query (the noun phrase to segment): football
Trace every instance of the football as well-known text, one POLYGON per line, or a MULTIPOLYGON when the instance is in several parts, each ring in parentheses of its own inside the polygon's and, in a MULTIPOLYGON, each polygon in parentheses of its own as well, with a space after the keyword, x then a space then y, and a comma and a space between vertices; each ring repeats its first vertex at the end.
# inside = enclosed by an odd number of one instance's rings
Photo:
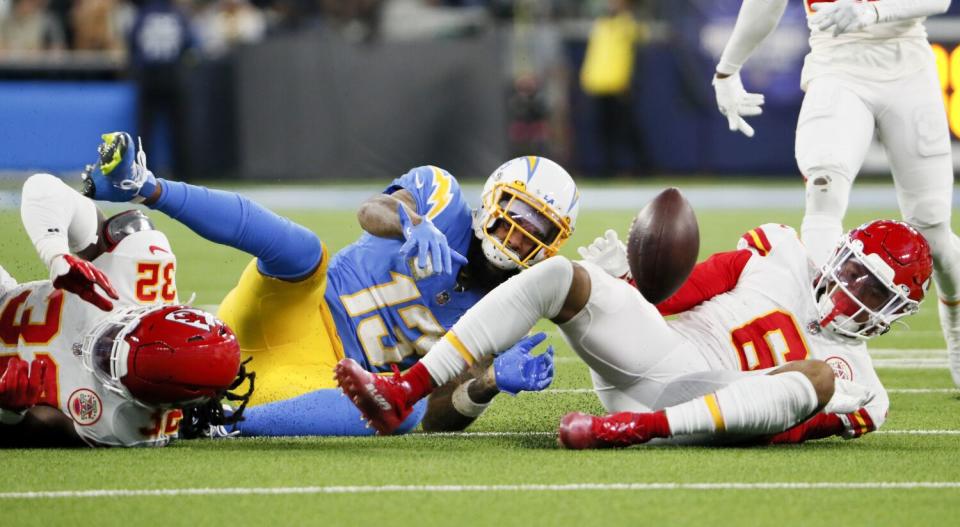
POLYGON ((655 304, 667 299, 680 288, 691 272, 697 260, 700 241, 698 223, 692 207, 679 189, 672 187, 662 192, 640 210, 631 225, 627 245, 628 263, 637 288, 648 301, 655 304))

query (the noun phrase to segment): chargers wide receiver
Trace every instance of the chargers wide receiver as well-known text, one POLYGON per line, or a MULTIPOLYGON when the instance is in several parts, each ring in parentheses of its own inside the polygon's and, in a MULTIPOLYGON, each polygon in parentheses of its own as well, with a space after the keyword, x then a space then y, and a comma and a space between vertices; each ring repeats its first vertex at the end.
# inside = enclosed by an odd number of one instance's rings
POLYGON ((930 283, 932 260, 926 239, 905 223, 884 220, 871 222, 849 232, 826 265, 817 271, 793 228, 767 223, 745 234, 736 251, 716 254, 698 265, 678 293, 655 307, 634 288, 618 278, 625 268, 625 251, 616 239, 601 238, 585 252, 590 259, 575 263, 559 256, 507 281, 473 307, 415 367, 427 371, 424 383, 412 371, 397 379, 372 378, 345 360, 337 369, 340 384, 382 434, 390 432, 412 403, 470 363, 527 332, 541 317, 554 321, 590 369, 596 392, 610 416, 596 417, 572 412, 561 421, 560 441, 569 448, 625 446, 663 437, 676 441, 753 441, 774 436, 773 442, 797 442, 837 434, 853 438, 878 428, 886 417, 889 401, 869 359, 864 341, 887 331, 896 320, 915 313, 930 283), (496 332, 488 331, 491 319, 499 321, 496 332), (678 319, 667 321, 662 315, 683 313, 678 319))
MULTIPOLYGON (((254 357, 252 368, 257 372, 257 388, 239 431, 248 435, 369 435, 355 407, 336 390, 332 370, 339 360, 350 357, 368 371, 378 373, 411 366, 486 292, 524 268, 554 255, 573 230, 579 206, 579 192, 569 175, 558 164, 541 157, 516 158, 497 168, 484 186, 483 205, 472 213, 454 176, 436 166, 422 166, 409 171, 362 205, 357 215, 365 234, 333 257, 315 233, 269 211, 238 194, 155 178, 146 168, 144 158, 135 159, 129 134, 106 134, 101 168, 87 180, 87 195, 114 201, 137 200, 178 220, 208 240, 234 247, 255 256, 221 305, 219 315, 236 331, 245 357, 254 357)), ((423 428, 431 430, 462 429, 475 419, 499 391, 542 390, 552 379, 552 351, 534 357, 529 351, 545 337, 541 335, 521 339, 514 348, 432 397, 423 428)), ((404 431, 416 426, 426 409, 421 403, 399 430, 404 431)))
POLYGON ((50 279, 19 284, 0 267, 0 445, 22 447, 87 445, 96 446, 164 446, 178 431, 182 406, 219 399, 234 382, 240 368, 240 348, 232 331, 211 314, 178 304, 175 280, 176 260, 167 238, 139 211, 128 211, 104 220, 93 203, 50 174, 37 174, 26 180, 22 195, 22 219, 26 230, 50 272, 50 279))

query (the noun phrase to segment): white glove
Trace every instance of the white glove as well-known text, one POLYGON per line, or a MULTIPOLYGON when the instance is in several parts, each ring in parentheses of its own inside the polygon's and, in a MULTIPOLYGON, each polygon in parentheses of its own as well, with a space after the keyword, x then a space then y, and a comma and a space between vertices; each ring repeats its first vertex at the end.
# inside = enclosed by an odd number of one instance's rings
POLYGON ((834 381, 834 394, 823 410, 824 413, 845 414, 854 412, 870 403, 875 398, 875 393, 865 386, 844 379, 836 378, 834 381))
POLYGON ((579 247, 577 251, 583 260, 597 265, 610 275, 616 278, 629 278, 630 272, 627 260, 626 247, 619 239, 616 230, 609 229, 605 232, 603 237, 597 237, 588 247, 579 247))
POLYGON ((764 103, 764 94, 748 93, 743 87, 739 73, 735 73, 727 77, 719 78, 715 75, 712 84, 715 90, 719 112, 727 117, 730 131, 739 131, 748 137, 753 137, 754 129, 744 120, 742 116, 753 116, 762 114, 762 107, 764 103))
POLYGON ((810 17, 810 23, 822 31, 826 31, 833 27, 833 37, 849 31, 859 31, 866 27, 877 23, 879 14, 872 4, 857 0, 837 0, 833 2, 819 2, 811 5, 812 10, 816 12, 810 17))

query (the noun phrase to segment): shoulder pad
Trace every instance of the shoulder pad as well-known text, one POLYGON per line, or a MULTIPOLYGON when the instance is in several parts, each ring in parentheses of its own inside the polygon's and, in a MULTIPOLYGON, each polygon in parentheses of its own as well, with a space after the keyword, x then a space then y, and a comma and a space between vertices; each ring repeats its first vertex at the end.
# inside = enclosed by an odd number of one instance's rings
POLYGON ((761 256, 766 256, 778 246, 784 243, 799 243, 799 237, 797 233, 792 227, 780 224, 769 223, 757 227, 744 234, 738 242, 737 249, 747 249, 756 253, 761 256))

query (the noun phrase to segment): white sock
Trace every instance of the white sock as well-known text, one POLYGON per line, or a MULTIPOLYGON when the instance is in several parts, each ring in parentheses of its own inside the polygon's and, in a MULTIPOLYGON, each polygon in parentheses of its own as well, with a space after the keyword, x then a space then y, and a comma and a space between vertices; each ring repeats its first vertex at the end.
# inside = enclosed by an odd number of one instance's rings
POLYGON ((960 252, 960 239, 951 231, 948 221, 934 226, 924 227, 914 225, 929 243, 934 263, 934 270, 933 277, 937 287, 939 298, 950 302, 960 300, 960 252))
POLYGON ((809 379, 802 373, 793 371, 775 375, 750 376, 735 382, 711 394, 665 409, 672 436, 707 433, 724 433, 751 435, 763 435, 779 433, 795 425, 813 413, 818 405, 817 393, 809 379))
POLYGON ((805 214, 801 224, 801 239, 807 249, 809 256, 818 268, 825 264, 833 252, 844 233, 842 222, 847 207, 852 179, 837 170, 821 168, 810 169, 807 177, 805 195, 805 214))
POLYGON ((941 327, 947 346, 951 376, 956 385, 960 387, 960 291, 960 238, 950 230, 948 221, 931 226, 914 225, 930 244, 934 262, 934 270, 933 277, 937 287, 938 300, 938 311, 941 327))
POLYGON ((573 272, 572 263, 564 257, 557 256, 548 259, 520 273, 494 289, 470 309, 420 361, 426 367, 437 387, 450 381, 481 357, 507 349, 526 335, 541 318, 551 319, 560 312, 572 282, 573 272))
POLYGON ((824 265, 833 253, 844 233, 842 223, 842 217, 808 213, 804 217, 801 224, 801 239, 807 250, 808 254, 818 269, 824 265))

